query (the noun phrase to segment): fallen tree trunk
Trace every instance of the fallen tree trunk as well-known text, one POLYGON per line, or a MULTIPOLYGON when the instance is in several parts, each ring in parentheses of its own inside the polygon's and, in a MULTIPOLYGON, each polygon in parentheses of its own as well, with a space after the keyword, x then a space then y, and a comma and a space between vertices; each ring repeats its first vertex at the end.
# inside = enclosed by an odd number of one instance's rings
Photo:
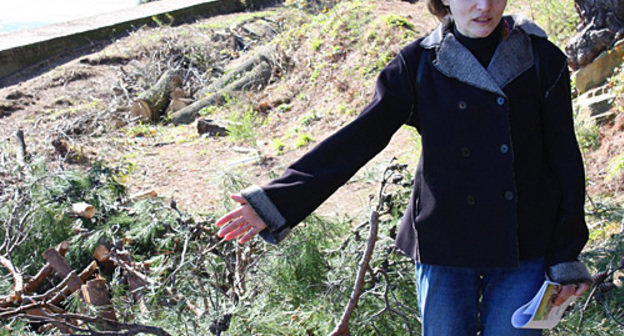
POLYGON ((144 122, 158 122, 170 102, 171 95, 177 88, 181 88, 182 84, 182 76, 171 70, 167 70, 160 78, 155 85, 143 93, 133 102, 131 110, 132 115, 140 117, 144 122))
POLYGON ((192 123, 199 115, 200 110, 208 106, 222 104, 226 100, 225 98, 231 95, 233 91, 240 91, 245 89, 264 86, 268 83, 272 72, 272 66, 265 62, 262 62, 256 66, 253 70, 247 73, 241 78, 222 89, 181 109, 175 113, 171 115, 171 120, 174 125, 192 123))
POLYGON ((73 213, 81 217, 88 219, 92 219, 95 215, 96 211, 95 207, 87 203, 83 202, 78 202, 80 203, 76 203, 72 204, 72 213, 73 213))
POLYGON ((218 80, 206 90, 199 94, 200 99, 172 114, 170 119, 174 125, 192 123, 199 115, 200 110, 208 106, 221 104, 225 102, 226 98, 236 91, 255 89, 263 87, 268 83, 272 75, 275 56, 274 57, 275 49, 269 48, 258 53, 242 63, 222 78, 218 80))

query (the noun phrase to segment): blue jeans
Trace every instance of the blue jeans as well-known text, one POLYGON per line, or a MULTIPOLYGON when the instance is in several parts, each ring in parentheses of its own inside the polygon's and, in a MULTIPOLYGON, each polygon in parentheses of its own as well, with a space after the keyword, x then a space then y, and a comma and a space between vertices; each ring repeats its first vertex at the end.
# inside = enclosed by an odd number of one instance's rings
POLYGON ((517 329, 511 325, 511 316, 515 310, 530 300, 537 292, 545 279, 543 257, 533 260, 521 261, 518 268, 472 268, 440 266, 416 263, 416 278, 419 310, 422 320, 422 336, 542 336, 541 330, 517 329))

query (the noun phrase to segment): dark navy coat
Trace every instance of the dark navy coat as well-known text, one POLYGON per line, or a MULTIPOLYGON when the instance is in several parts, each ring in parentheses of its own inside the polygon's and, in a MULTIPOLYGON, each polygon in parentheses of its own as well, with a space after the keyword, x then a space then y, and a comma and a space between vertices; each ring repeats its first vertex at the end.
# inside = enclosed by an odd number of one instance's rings
POLYGON ((396 243, 405 254, 420 262, 439 265, 478 267, 517 266, 518 260, 544 256, 548 265, 575 261, 589 235, 584 220, 584 170, 573 127, 569 77, 565 55, 546 39, 543 31, 525 18, 506 16, 511 31, 499 45, 487 69, 454 37, 448 23, 441 26, 425 38, 406 46, 394 60, 386 66, 378 78, 374 99, 356 119, 319 144, 288 168, 282 176, 261 187, 254 186, 243 191, 243 195, 269 227, 260 234, 267 240, 276 243, 342 185, 362 166, 386 146, 392 135, 405 123, 415 125, 421 135, 422 151, 416 174, 412 198, 400 224, 396 243), (530 40, 535 38, 542 76, 538 79, 530 40), (414 89, 419 56, 426 60, 416 95, 414 89))

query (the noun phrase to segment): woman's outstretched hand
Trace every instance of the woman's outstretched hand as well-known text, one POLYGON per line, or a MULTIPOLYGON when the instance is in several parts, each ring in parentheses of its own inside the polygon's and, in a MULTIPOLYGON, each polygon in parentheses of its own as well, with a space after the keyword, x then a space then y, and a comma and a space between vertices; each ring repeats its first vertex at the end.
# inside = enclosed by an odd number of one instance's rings
POLYGON ((231 199, 241 204, 239 208, 228 213, 216 221, 216 226, 219 227, 227 223, 227 224, 217 232, 218 237, 223 237, 227 240, 232 240, 242 236, 238 243, 243 244, 252 238, 267 227, 267 226, 254 210, 241 195, 230 195, 231 199))

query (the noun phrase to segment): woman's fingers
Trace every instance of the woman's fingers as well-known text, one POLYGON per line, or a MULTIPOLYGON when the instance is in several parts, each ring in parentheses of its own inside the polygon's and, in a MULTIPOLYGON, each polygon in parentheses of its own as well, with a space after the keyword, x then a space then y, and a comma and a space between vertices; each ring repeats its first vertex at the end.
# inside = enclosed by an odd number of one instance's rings
POLYGON ((228 213, 219 219, 215 222, 216 226, 219 227, 230 221, 238 218, 242 216, 243 208, 241 207, 228 213))
POLYGON ((239 241, 239 242, 241 245, 252 239, 255 235, 259 233, 263 228, 254 227, 242 237, 239 241))
POLYGON ((216 226, 218 227, 226 225, 217 232, 218 237, 222 237, 226 240, 232 240, 242 236, 242 237, 238 243, 243 244, 248 241, 261 231, 267 227, 263 220, 258 215, 255 211, 241 195, 236 194, 230 196, 231 199, 241 204, 241 207, 228 213, 216 221, 216 226))
POLYGON ((241 204, 241 205, 246 204, 248 203, 246 199, 239 194, 232 194, 234 195, 230 195, 230 198, 235 201, 241 204))
POLYGON ((559 306, 565 302, 569 297, 575 294, 576 290, 576 285, 572 284, 573 285, 566 285, 562 286, 562 287, 554 302, 554 306, 559 306))
POLYGON ((224 235, 224 239, 227 240, 232 240, 246 233, 252 227, 248 224, 246 223, 241 225, 237 228, 230 232, 224 235))
POLYGON ((590 288, 589 284, 585 283, 581 283, 577 288, 575 294, 575 295, 579 296, 584 295, 582 294, 590 288))
POLYGON ((217 236, 219 237, 223 237, 236 230, 245 224, 246 224, 246 222, 243 217, 238 217, 240 218, 235 219, 227 225, 218 231, 217 236))

